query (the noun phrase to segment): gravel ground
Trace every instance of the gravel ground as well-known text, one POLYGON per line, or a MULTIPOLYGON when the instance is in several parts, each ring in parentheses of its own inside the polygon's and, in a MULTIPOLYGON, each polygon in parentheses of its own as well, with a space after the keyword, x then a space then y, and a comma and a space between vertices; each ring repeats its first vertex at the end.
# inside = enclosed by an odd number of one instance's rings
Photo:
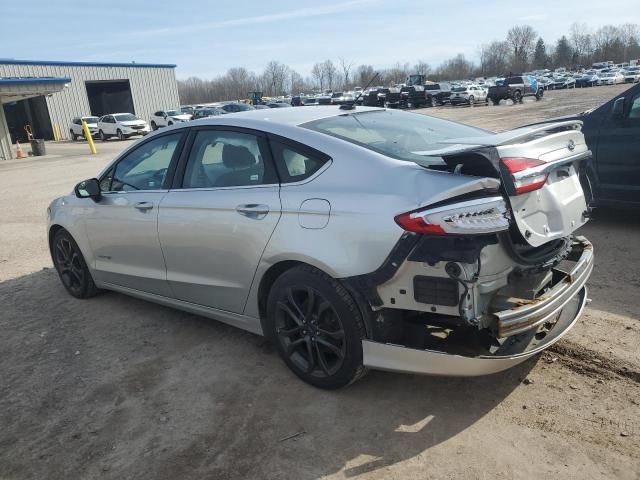
MULTIPOLYGON (((595 244, 597 264, 589 286, 592 302, 581 322, 551 351, 510 371, 479 379, 441 378, 372 372, 359 383, 338 392, 324 392, 305 385, 295 378, 263 339, 222 324, 109 292, 84 302, 69 297, 59 283, 46 248, 45 209, 51 199, 70 190, 76 181, 93 176, 130 141, 98 143, 99 155, 90 157, 84 144, 47 144, 52 157, 0 163, 0 326, 0 479, 160 479, 193 478, 240 479, 382 478, 415 479, 640 478, 640 358, 639 354, 640 221, 636 212, 600 210, 582 232, 595 244)), ((426 109, 427 113, 499 130, 596 106, 623 88, 619 86, 549 93, 542 102, 527 101, 524 105, 426 109)))

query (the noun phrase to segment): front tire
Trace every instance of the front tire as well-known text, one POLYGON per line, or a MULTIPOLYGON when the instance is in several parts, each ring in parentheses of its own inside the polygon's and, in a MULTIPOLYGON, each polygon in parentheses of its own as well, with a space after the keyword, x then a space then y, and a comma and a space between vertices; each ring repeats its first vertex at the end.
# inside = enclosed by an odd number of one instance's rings
POLYGON ((117 129, 116 134, 119 140, 122 141, 126 139, 126 138, 120 129, 117 129))
POLYGON ((158 128, 157 123, 156 125, 155 121, 152 121, 151 123, 151 127, 153 131, 156 131, 158 128))
POLYGON ((76 298, 82 299, 89 298, 96 295, 99 291, 96 286, 82 254, 78 246, 70 234, 65 230, 59 230, 54 236, 52 247, 52 254, 54 265, 62 283, 69 294, 76 298))
POLYGON ((77 136, 73 131, 74 130, 70 130, 70 134, 72 141, 76 142, 78 138, 78 134, 77 136))
POLYGON ((473 107, 475 102, 475 100, 473 96, 470 96, 469 99, 469 106, 473 107))
POLYGON ((353 383, 367 373, 363 363, 362 340, 366 335, 362 315, 355 301, 349 293, 337 280, 310 266, 299 266, 286 271, 274 283, 269 293, 267 307, 266 333, 273 340, 280 355, 289 368, 302 380, 316 387, 327 389, 336 389, 353 383))
POLYGON ((102 130, 99 130, 99 136, 100 140, 104 142, 106 141, 108 137, 106 136, 102 130))

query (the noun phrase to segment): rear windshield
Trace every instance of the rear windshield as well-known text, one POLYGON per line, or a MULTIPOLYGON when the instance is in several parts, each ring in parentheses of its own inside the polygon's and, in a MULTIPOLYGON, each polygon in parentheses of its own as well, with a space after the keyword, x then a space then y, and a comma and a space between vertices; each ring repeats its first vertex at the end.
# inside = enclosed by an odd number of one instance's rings
POLYGON ((465 87, 454 87, 453 89, 452 87, 452 92, 463 92, 467 90, 467 88, 465 87))
POLYGON ((425 152, 446 147, 448 145, 438 144, 442 141, 455 138, 484 136, 490 132, 465 125, 420 114, 402 112, 390 110, 377 110, 372 111, 335 116, 318 120, 301 125, 306 128, 330 135, 397 159, 421 163, 425 161, 425 152))
POLYGON ((430 85, 425 85, 425 90, 438 90, 440 88, 439 84, 428 84, 430 85))
POLYGON ((523 81, 522 77, 514 77, 512 78, 506 79, 504 83, 506 85, 518 84, 522 84, 523 82, 523 81))

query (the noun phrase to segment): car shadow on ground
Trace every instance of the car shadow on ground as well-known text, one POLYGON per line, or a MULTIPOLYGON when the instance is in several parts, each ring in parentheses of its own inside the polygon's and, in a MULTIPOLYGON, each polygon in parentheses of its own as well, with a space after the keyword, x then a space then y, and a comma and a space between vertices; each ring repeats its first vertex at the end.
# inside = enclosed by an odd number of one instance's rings
POLYGON ((167 479, 200 477, 215 478, 315 478, 344 470, 349 477, 379 470, 411 458, 451 438, 475 424, 507 398, 535 364, 535 359, 501 374, 475 378, 442 378, 374 372, 349 388, 326 392, 306 385, 290 373, 266 340, 211 320, 108 292, 88 301, 68 297, 51 268, 33 274, 0 283, 0 300, 4 333, 0 339, 0 367, 4 383, 0 399, 0 423, 6 427, 0 434, 0 477, 17 478, 140 478, 167 479))
POLYGON ((575 233, 588 238, 594 246, 595 266, 588 284, 593 301, 590 306, 592 308, 635 318, 640 310, 640 295, 630 295, 630 291, 640 288, 640 275, 636 267, 640 262, 640 249, 638 249, 638 239, 640 239, 640 217, 637 209, 621 208, 596 208, 593 212, 593 216, 588 223, 575 233))

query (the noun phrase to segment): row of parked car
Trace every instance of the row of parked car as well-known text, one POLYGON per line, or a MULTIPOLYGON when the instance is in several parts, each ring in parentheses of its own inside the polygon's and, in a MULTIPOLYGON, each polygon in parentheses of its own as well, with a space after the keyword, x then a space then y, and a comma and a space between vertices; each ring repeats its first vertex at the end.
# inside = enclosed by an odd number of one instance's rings
POLYGON ((274 101, 261 105, 255 106, 240 102, 232 102, 212 104, 182 106, 176 109, 158 110, 152 114, 149 123, 131 113, 117 113, 105 115, 101 117, 93 116, 79 116, 72 119, 69 132, 71 139, 75 141, 84 137, 82 122, 86 122, 91 136, 104 141, 114 137, 123 140, 135 135, 144 135, 159 128, 170 126, 179 123, 209 117, 263 108, 277 108, 288 107, 292 105, 283 101, 274 101))

